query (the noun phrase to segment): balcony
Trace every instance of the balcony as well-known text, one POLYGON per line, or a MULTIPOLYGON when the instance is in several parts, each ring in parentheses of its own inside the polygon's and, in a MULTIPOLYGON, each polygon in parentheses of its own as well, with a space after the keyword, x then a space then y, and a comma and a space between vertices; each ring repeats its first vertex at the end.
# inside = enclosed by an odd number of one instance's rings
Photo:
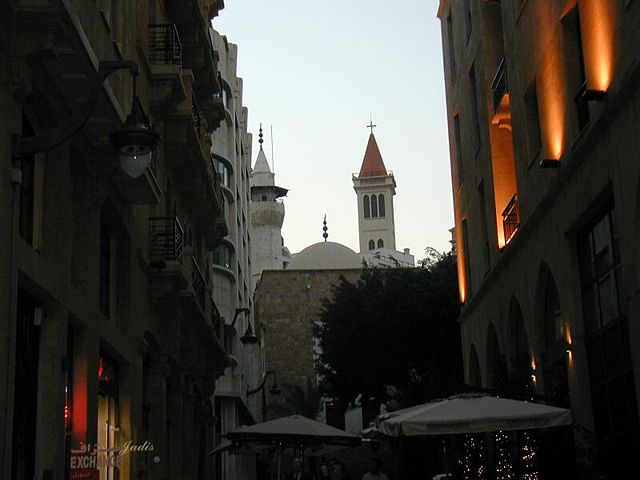
POLYGON ((175 65, 182 68, 183 50, 175 24, 149 24, 149 60, 152 65, 175 65))
POLYGON ((517 194, 515 194, 511 199, 502 213, 503 231, 506 246, 512 239, 519 228, 520 221, 519 216, 519 208, 517 194))
POLYGON ((183 47, 175 24, 150 24, 149 29, 149 45, 148 60, 150 68, 151 87, 150 92, 151 105, 157 116, 161 117, 165 116, 187 97, 186 87, 182 73, 183 55, 183 47))
POLYGON ((220 94, 215 94, 214 96, 203 99, 201 103, 203 112, 207 121, 210 133, 214 130, 218 128, 223 119, 225 119, 225 108, 223 100, 220 94))
POLYGON ((211 97, 219 90, 217 65, 218 59, 213 50, 209 35, 209 28, 211 20, 223 6, 223 2, 219 0, 167 0, 165 4, 167 12, 175 22, 181 39, 184 53, 183 58, 183 66, 194 71, 196 95, 200 103, 211 97))
POLYGON ((184 233, 181 225, 177 217, 149 217, 149 235, 148 262, 150 270, 151 297, 156 300, 160 300, 186 288, 188 284, 186 272, 183 262, 183 251, 184 233))
POLYGON ((511 124, 510 101, 508 86, 506 63, 504 57, 499 65, 491 86, 494 114, 492 121, 492 124, 496 125, 500 128, 506 128, 511 130, 511 124))

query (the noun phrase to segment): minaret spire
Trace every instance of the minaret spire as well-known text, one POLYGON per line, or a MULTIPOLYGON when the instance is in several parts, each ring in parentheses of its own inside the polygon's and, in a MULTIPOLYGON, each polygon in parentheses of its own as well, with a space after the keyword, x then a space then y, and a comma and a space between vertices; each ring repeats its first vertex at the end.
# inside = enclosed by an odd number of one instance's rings
POLYGON ((262 127, 262 123, 260 123, 259 134, 259 140, 258 140, 260 145, 260 149, 262 149, 263 139, 262 127))
POLYGON ((324 232, 322 236, 323 236, 325 242, 327 242, 328 235, 327 230, 328 230, 326 218, 326 214, 324 215, 323 228, 323 232, 324 232))

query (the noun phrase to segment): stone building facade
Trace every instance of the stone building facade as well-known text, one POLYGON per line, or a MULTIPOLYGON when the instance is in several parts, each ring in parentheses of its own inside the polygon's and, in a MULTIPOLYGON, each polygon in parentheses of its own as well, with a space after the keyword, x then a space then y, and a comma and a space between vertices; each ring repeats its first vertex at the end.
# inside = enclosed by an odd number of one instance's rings
MULTIPOLYGON (((339 283, 340 275, 353 282, 359 278, 361 270, 356 268, 322 270, 317 268, 303 270, 291 269, 279 271, 271 270, 264 271, 255 296, 256 320, 262 324, 265 347, 265 361, 269 369, 275 371, 278 384, 284 387, 295 386, 305 389, 309 380, 317 386, 314 353, 314 343, 312 325, 319 317, 323 299, 331 297, 333 287, 339 283)), ((266 397, 266 418, 276 418, 291 414, 281 396, 273 396, 267 392, 266 397)), ((332 245, 324 242, 316 245, 332 245)))
POLYGON ((466 383, 512 394, 537 395, 540 400, 572 408, 576 456, 583 474, 600 471, 608 478, 634 478, 636 470, 632 461, 640 450, 637 391, 640 386, 640 269, 639 256, 640 154, 640 72, 639 63, 640 3, 628 0, 596 1, 513 0, 498 2, 440 0, 438 15, 441 19, 459 278, 466 383))
POLYGON ((0 220, 0 436, 0 480, 65 479, 82 474, 94 479, 215 479, 214 458, 206 455, 216 442, 212 398, 216 381, 229 361, 223 342, 224 327, 213 299, 210 253, 227 233, 221 188, 210 153, 212 132, 225 115, 215 53, 209 35, 210 21, 224 5, 221 0, 152 0, 138 2, 1 0, 0 5, 0 220), (102 84, 97 80, 100 60, 131 60, 139 66, 136 93, 160 140, 143 175, 130 179, 118 166, 118 153, 108 140, 111 133, 120 128, 132 105, 132 78, 127 70, 113 74, 102 84), (46 147, 39 154, 21 150, 31 136, 46 147), (109 453, 126 445, 140 446, 116 459, 109 453), (82 114, 94 99, 95 105, 85 120, 82 114), (95 470, 96 461, 107 465, 95 470))
MULTIPOLYGON (((262 345, 244 345, 240 339, 247 329, 252 318, 253 300, 251 252, 253 247, 253 238, 250 221, 250 178, 252 138, 247 131, 248 110, 243 104, 242 79, 237 76, 238 47, 216 31, 211 29, 212 43, 219 56, 219 67, 222 97, 225 115, 220 125, 212 135, 212 152, 225 200, 225 215, 228 232, 212 255, 212 280, 214 301, 225 326, 224 337, 225 348, 231 359, 223 374, 216 382, 215 400, 216 432, 221 436, 241 425, 253 423, 260 415, 261 404, 247 394, 248 389, 259 383, 262 375, 262 345)), ((216 458, 219 479, 250 479, 256 477, 255 455, 248 453, 231 455, 227 452, 219 452, 216 458)))

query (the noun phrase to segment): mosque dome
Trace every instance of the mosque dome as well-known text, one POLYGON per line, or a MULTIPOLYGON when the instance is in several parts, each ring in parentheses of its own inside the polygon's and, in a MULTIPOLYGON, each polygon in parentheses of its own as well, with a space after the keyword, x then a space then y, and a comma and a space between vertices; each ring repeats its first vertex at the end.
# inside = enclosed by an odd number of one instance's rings
POLYGON ((324 241, 309 246, 292 256, 292 261, 287 270, 320 270, 343 269, 361 269, 363 257, 351 249, 339 243, 324 241))

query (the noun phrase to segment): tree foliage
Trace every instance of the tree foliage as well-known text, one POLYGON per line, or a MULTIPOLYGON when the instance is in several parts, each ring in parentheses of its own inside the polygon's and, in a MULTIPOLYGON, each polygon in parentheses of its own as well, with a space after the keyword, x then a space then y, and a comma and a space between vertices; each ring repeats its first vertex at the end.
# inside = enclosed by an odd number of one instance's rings
POLYGON ((314 328, 321 352, 318 357, 317 367, 322 379, 322 393, 346 403, 351 403, 360 395, 383 402, 396 401, 400 406, 423 402, 427 399, 446 396, 461 388, 463 381, 460 329, 457 320, 459 309, 455 256, 451 253, 441 253, 429 248, 426 259, 420 263, 420 268, 365 268, 356 284, 342 277, 333 291, 333 300, 325 300, 321 315, 314 328))

